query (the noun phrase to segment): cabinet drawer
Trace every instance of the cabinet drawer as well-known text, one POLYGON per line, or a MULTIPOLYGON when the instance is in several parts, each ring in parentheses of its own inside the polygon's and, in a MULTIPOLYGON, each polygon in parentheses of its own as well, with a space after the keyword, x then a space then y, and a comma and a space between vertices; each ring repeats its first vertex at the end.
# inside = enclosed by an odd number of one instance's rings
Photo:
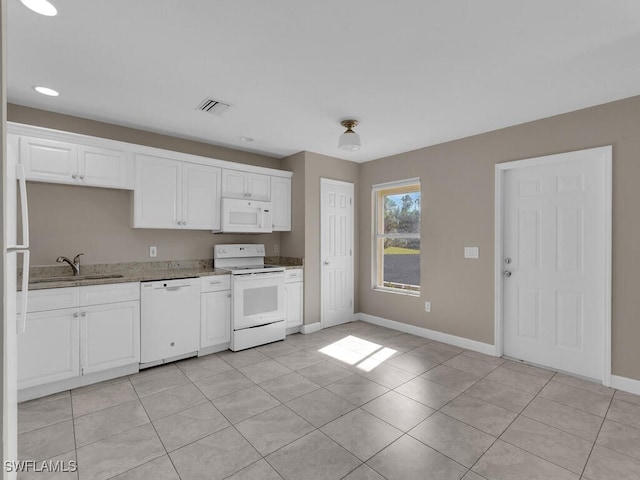
POLYGON ((285 281, 286 283, 297 282, 303 281, 303 269, 287 269, 289 270, 285 270, 285 281))
POLYGON ((230 290, 230 275, 217 275, 213 276, 201 277, 201 291, 202 293, 218 291, 226 290, 230 290))
POLYGON ((102 285, 88 286, 80 287, 79 304, 83 306, 103 304, 132 301, 140 299, 140 291, 139 282, 132 282, 128 283, 122 283, 102 285))
MULTIPOLYGON (((50 310, 55 310, 67 308, 73 308, 78 306, 79 296, 79 291, 78 287, 70 287, 68 288, 61 288, 37 290, 28 292, 28 299, 27 312, 36 312, 50 310)), ((22 292, 17 292, 17 303, 16 307, 17 313, 22 313, 22 292)))

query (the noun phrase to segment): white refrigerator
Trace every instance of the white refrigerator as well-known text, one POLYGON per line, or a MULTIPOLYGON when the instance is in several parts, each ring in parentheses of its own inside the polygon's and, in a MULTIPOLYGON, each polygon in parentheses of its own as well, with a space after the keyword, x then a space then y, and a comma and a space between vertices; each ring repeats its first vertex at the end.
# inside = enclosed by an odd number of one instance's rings
MULTIPOLYGON (((4 263, 4 285, 3 292, 6 318, 3 324, 2 366, 3 370, 2 401, 2 439, 3 461, 17 461, 17 379, 18 373, 17 336, 24 332, 26 327, 26 309, 29 275, 29 229, 26 184, 23 167, 18 161, 18 138, 13 135, 7 135, 7 154, 3 163, 5 182, 3 190, 3 198, 5 225, 5 235, 3 247, 4 263), (20 319, 16 315, 17 268, 19 264, 23 269, 22 285, 22 306, 20 319), (20 214, 22 231, 18 232, 18 218, 20 214)), ((12 479, 17 475, 13 472, 8 472, 3 464, 3 478, 12 479)))

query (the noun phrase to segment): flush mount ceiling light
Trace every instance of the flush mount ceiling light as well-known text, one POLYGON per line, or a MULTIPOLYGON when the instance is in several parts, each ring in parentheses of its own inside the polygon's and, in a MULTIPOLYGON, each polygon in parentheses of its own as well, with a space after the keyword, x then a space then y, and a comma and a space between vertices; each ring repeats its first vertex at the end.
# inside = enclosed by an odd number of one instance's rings
POLYGON ((361 144, 360 136, 351 129, 358 125, 358 121, 350 119, 341 121, 341 125, 347 129, 339 138, 338 149, 345 151, 350 151, 352 152, 360 150, 361 144))
POLYGON ((22 4, 31 10, 39 14, 46 16, 53 16, 57 15, 57 10, 55 6, 46 0, 20 0, 22 4))
POLYGON ((50 88, 41 86, 36 86, 35 85, 34 90, 41 94, 48 96, 52 96, 55 97, 59 95, 59 92, 50 88))

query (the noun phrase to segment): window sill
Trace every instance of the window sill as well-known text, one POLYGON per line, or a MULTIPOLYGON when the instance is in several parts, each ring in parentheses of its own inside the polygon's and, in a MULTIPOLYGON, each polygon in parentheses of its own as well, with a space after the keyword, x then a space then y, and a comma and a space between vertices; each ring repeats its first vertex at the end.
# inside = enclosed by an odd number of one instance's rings
POLYGON ((373 287, 374 292, 375 291, 381 292, 401 295, 415 297, 420 297, 420 291, 405 290, 401 289, 397 289, 386 287, 382 287, 377 286, 373 287))

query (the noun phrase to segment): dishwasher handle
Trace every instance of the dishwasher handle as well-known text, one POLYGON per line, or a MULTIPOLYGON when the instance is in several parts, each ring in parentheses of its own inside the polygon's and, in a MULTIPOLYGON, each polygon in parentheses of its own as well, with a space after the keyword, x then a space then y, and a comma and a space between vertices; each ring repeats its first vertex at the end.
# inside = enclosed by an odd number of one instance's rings
POLYGON ((141 282, 141 285, 146 291, 153 290, 178 291, 182 288, 187 288, 195 286, 195 278, 188 278, 190 279, 160 280, 144 282, 141 282))
POLYGON ((177 291, 183 288, 189 287, 191 285, 178 285, 174 286, 170 286, 162 287, 164 290, 169 292, 173 291, 177 291))

